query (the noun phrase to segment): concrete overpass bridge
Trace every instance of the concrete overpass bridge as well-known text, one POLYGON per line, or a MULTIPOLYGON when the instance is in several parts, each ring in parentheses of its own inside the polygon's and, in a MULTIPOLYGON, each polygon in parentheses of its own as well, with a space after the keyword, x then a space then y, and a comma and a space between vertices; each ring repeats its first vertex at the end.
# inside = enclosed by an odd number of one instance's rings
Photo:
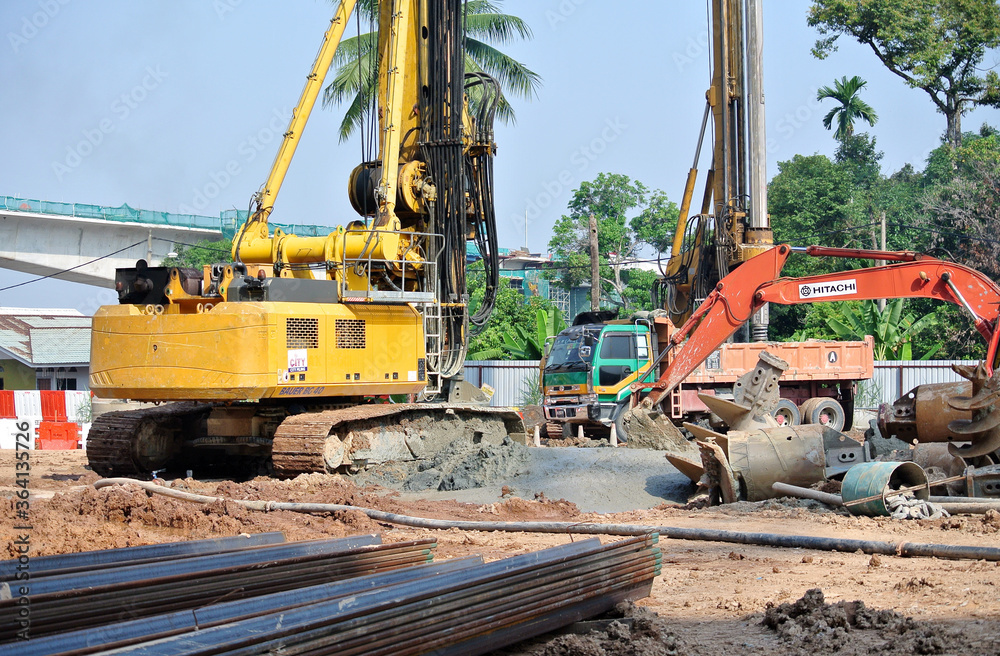
MULTIPOLYGON (((223 211, 219 217, 177 214, 132 208, 127 205, 117 207, 55 202, 0 196, 0 268, 108 288, 114 284, 115 268, 133 267, 138 259, 145 259, 155 267, 181 244, 190 244, 198 241, 231 239, 237 225, 246 219, 246 211, 223 211)), ((273 224, 283 230, 303 236, 326 235, 332 228, 324 226, 273 224)))

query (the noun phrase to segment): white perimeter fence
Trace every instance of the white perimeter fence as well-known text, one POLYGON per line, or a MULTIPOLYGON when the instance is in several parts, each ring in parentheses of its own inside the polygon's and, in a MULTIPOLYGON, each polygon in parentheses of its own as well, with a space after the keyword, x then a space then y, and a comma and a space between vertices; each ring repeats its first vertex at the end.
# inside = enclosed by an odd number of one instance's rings
MULTIPOLYGON (((873 379, 861 382, 855 409, 877 409, 881 403, 890 403, 920 384, 957 381, 963 380, 950 367, 954 364, 978 364, 975 360, 930 360, 926 361, 876 361, 873 379)), ((491 404, 495 406, 520 406, 539 402, 538 381, 539 361, 466 361, 465 380, 477 386, 490 385, 495 391, 491 404)))

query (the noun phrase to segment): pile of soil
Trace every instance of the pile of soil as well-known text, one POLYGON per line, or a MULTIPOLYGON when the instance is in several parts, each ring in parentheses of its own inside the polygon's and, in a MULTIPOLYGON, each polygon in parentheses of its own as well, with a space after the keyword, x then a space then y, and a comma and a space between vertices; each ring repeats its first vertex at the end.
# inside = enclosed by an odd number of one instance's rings
POLYGON ((807 655, 824 654, 869 654, 876 643, 875 653, 904 655, 915 654, 971 653, 961 636, 951 633, 939 626, 930 626, 891 610, 876 610, 868 608, 863 601, 842 601, 826 605, 822 589, 809 589, 798 601, 768 608, 761 624, 776 632, 789 649, 786 653, 807 655), (855 634, 860 631, 872 633, 863 640, 859 640, 855 634))
POLYGON ((667 621, 654 613, 629 601, 618 606, 604 617, 618 618, 602 630, 594 630, 582 635, 566 634, 539 640, 538 644, 520 652, 518 656, 632 656, 640 654, 644 656, 683 656, 694 653, 686 649, 683 641, 670 629, 667 621))
POLYGON ((443 451, 435 455, 433 460, 421 462, 417 474, 407 479, 403 488, 410 491, 433 489, 445 491, 466 489, 482 487, 495 481, 512 477, 522 470, 528 462, 528 448, 513 441, 508 437, 499 445, 477 445, 461 440, 454 441, 443 451))

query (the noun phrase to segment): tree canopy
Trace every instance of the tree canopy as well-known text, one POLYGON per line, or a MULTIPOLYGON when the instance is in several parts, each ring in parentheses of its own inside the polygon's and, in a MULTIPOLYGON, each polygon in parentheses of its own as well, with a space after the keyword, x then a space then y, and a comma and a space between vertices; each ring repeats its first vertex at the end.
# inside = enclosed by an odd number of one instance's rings
POLYGON ((222 262, 229 262, 231 258, 231 242, 227 240, 218 240, 204 239, 192 244, 177 244, 176 249, 177 256, 163 259, 162 266, 172 267, 191 267, 200 268, 207 264, 212 264, 222 262))
MULTIPOLYGON (((554 327, 562 324, 562 318, 550 301, 539 296, 525 297, 523 293, 511 287, 501 278, 495 305, 489 321, 479 333, 472 335, 469 344, 469 359, 537 359, 541 352, 529 351, 530 344, 525 335, 538 335, 538 321, 539 311, 545 313, 554 327)), ((482 260, 469 265, 467 284, 470 300, 470 314, 475 312, 482 302, 485 288, 485 276, 482 260)), ((545 346, 542 338, 539 345, 545 346)))
POLYGON ((956 149, 962 141, 961 116, 978 105, 1000 107, 1000 79, 994 70, 981 75, 979 67, 988 49, 1000 46, 1000 5, 994 0, 814 0, 808 12, 808 24, 817 28, 821 36, 812 52, 820 60, 836 50, 838 37, 847 36, 870 48, 886 67, 912 87, 924 90, 947 121, 946 141, 956 149))
POLYGON ((645 185, 622 174, 601 173, 592 181, 585 181, 574 192, 568 206, 569 213, 557 220, 549 243, 556 265, 551 274, 552 279, 567 290, 590 280, 589 217, 593 214, 597 221, 602 299, 629 309, 647 309, 651 306, 650 291, 656 275, 650 271, 642 271, 632 266, 639 257, 644 244, 658 251, 668 249, 677 220, 678 208, 661 190, 650 191, 645 185))
MULTIPOLYGON (((1000 222, 1000 131, 986 124, 978 133, 965 133, 962 146, 956 149, 945 143, 931 153, 921 171, 909 163, 889 176, 882 172, 882 156, 873 137, 865 133, 852 134, 841 142, 833 160, 823 155, 797 155, 778 164, 779 171, 769 184, 769 209, 776 242, 802 246, 813 244, 877 249, 881 247, 877 234, 882 213, 886 216, 888 249, 926 252, 976 269, 1000 281, 1000 242, 995 235, 1000 222)), ((956 305, 924 299, 911 299, 888 305, 884 314, 859 303, 821 303, 789 306, 771 305, 771 337, 776 339, 845 338, 844 326, 875 325, 886 336, 903 336, 888 347, 887 355, 922 357, 934 352, 936 357, 959 359, 981 357, 985 352, 982 340, 964 311, 956 305)), ((873 263, 857 260, 816 259, 794 254, 782 273, 797 276, 869 266, 873 263)))
POLYGON ((827 113, 823 120, 824 127, 830 131, 835 118, 838 124, 834 135, 837 140, 842 141, 853 135, 855 122, 862 119, 873 126, 878 120, 877 114, 873 108, 860 98, 859 93, 862 88, 866 86, 867 82, 856 75, 849 79, 845 76, 836 81, 833 88, 826 86, 819 89, 817 95, 817 100, 832 99, 840 103, 827 113))
MULTIPOLYGON (((506 123, 513 123, 516 116, 507 96, 532 99, 541 83, 541 77, 525 65, 502 52, 495 46, 507 44, 519 39, 530 40, 533 36, 529 25, 522 18, 501 12, 502 0, 466 0, 466 72, 484 72, 495 78, 501 85, 502 95, 497 110, 497 118, 506 123)), ((340 128, 340 140, 345 141, 357 130, 362 128, 371 117, 373 100, 378 84, 378 33, 374 30, 343 39, 339 45, 331 65, 333 78, 324 89, 323 107, 348 103, 340 128)), ((370 26, 377 26, 377 3, 373 0, 359 0, 355 11, 370 26)), ((470 90, 469 100, 474 108, 480 94, 470 90)))

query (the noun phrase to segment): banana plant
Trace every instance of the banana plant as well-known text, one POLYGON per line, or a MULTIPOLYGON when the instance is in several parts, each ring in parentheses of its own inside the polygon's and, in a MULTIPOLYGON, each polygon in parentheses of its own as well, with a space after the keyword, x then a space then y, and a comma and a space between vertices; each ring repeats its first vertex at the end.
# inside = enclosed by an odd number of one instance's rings
MULTIPOLYGON (((841 339, 863 339, 865 335, 872 335, 874 340, 874 355, 876 360, 912 360, 912 337, 919 330, 933 320, 933 314, 928 314, 916 319, 912 314, 903 314, 904 299, 894 299, 887 302, 884 309, 880 310, 876 301, 864 301, 859 308, 844 307, 841 319, 833 318, 827 319, 827 324, 841 339)), ((933 356, 944 344, 938 343, 917 359, 926 360, 933 356)))
POLYGON ((542 358, 546 341, 567 327, 560 311, 555 308, 537 309, 534 328, 517 325, 502 334, 503 344, 501 348, 486 349, 469 355, 469 359, 498 359, 506 355, 516 360, 538 360, 542 358))

